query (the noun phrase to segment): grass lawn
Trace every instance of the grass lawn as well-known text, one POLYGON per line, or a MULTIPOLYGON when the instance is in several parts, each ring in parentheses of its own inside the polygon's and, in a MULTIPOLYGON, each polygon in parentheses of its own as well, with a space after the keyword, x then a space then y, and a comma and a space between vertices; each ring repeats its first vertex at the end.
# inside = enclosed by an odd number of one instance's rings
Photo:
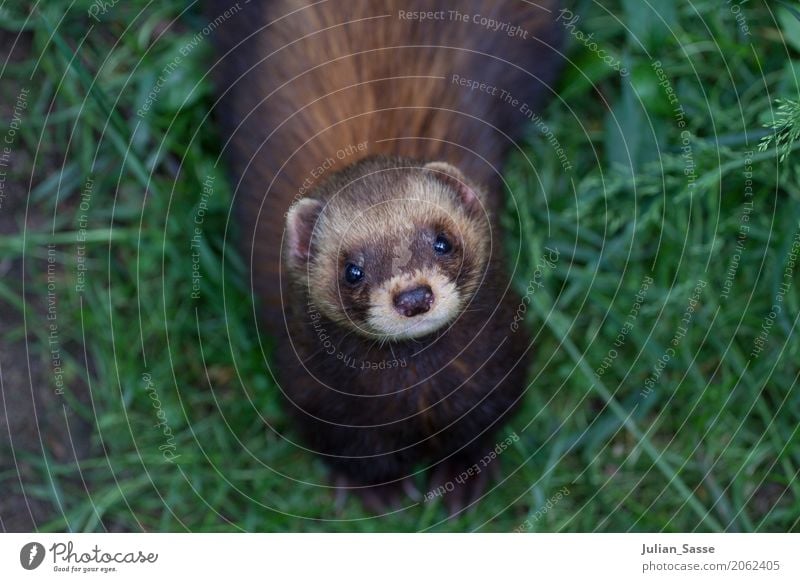
MULTIPOLYGON (((0 260, 23 260, 25 278, 0 278, 0 299, 25 316, 14 337, 27 339, 31 363, 47 369, 48 394, 92 426, 88 454, 55 459, 46 440, 13 451, 29 477, 19 480, 16 470, 0 471, 0 489, 24 495, 51 508, 42 531, 513 531, 800 531, 800 334, 800 145, 800 7, 795 3, 684 0, 647 3, 631 0, 569 2, 563 15, 568 57, 556 100, 530 122, 528 138, 508 160, 507 246, 518 290, 531 299, 524 317, 539 346, 524 406, 497 439, 515 432, 520 438, 500 456, 503 478, 474 510, 449 521, 441 503, 414 504, 389 516, 373 517, 353 498, 337 509, 321 461, 296 445, 268 369, 276 346, 255 321, 230 212, 231 196, 211 109, 214 91, 206 72, 213 56, 210 37, 191 43, 205 22, 197 5, 127 0, 89 18, 90 0, 39 2, 30 16, 9 3, 0 8, 0 24, 18 57, 0 63, 0 99, 7 107, 0 138, 11 131, 14 105, 24 100, 7 178, 25 186, 29 198, 17 232, 0 236, 0 260)), ((6 400, 29 390, 25 385, 3 385, 6 400)), ((9 448, 0 440, 0 459, 8 460, 9 448)))

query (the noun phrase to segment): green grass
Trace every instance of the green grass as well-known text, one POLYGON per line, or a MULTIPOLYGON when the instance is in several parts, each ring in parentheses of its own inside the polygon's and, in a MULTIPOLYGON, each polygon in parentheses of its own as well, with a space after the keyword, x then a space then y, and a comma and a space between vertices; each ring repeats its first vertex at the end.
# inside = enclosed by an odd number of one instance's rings
MULTIPOLYGON (((56 243, 59 339, 68 387, 90 387, 91 400, 64 396, 94 427, 91 458, 63 465, 40 453, 19 453, 39 475, 24 491, 53 505, 57 515, 43 530, 276 531, 512 531, 528 519, 530 531, 799 531, 800 527, 799 265, 790 273, 791 242, 800 235, 800 158, 775 100, 799 100, 800 21, 781 4, 745 3, 747 36, 726 4, 715 1, 674 2, 659 15, 638 1, 569 3, 580 30, 621 60, 630 73, 625 79, 569 35, 569 62, 559 83, 560 96, 541 115, 573 167, 566 171, 546 135, 531 122, 528 141, 509 160, 506 176, 513 201, 505 218, 515 283, 524 295, 546 246, 560 252, 554 268, 543 269, 544 287, 534 292, 526 321, 536 338, 538 353, 524 407, 509 425, 521 439, 500 457, 504 478, 473 512, 450 521, 440 505, 415 506, 387 517, 370 517, 354 499, 335 509, 321 461, 296 446, 267 367, 274 347, 255 323, 229 213, 230 197, 209 107, 214 100, 206 69, 213 54, 207 40, 185 57, 146 116, 135 115, 154 83, 203 21, 196 7, 139 1, 120 2, 87 30, 87 1, 42 3, 30 18, 3 9, 0 28, 24 32, 31 42, 28 58, 5 65, 3 98, 12 101, 20 83, 31 88, 31 103, 19 138, 30 164, 12 169, 17 179, 32 183, 29 203, 48 219, 18 235, 0 237, 0 254, 28 258, 28 293, 45 295, 47 243, 56 243), (191 239, 204 179, 217 176, 201 230, 201 298, 191 299, 191 239), (166 463, 159 449, 165 441, 150 394, 154 392, 172 433, 176 463, 166 463), (77 294, 77 239, 85 214, 86 289, 77 294), (759 356, 751 351, 778 296, 783 300, 759 356), (684 112, 678 117, 652 64, 659 60, 684 112), (653 278, 633 321, 629 316, 645 277, 653 278), (88 175, 94 182, 88 211, 79 208, 88 175), (536 520, 534 516, 560 489, 569 492, 536 520), (772 126, 786 134, 759 151, 772 126), (745 179, 752 179, 752 210, 745 206, 745 179), (695 304, 689 303, 699 280, 706 283, 695 304), (737 256, 740 225, 750 227, 737 256), (680 323, 692 304, 689 325, 680 323)), ((19 282, 0 280, 0 298, 28 311, 29 323, 42 317, 23 302, 19 282)), ((32 325, 31 349, 47 365, 45 325, 32 325)), ((20 488, 15 475, 0 475, 2 488, 20 488)))

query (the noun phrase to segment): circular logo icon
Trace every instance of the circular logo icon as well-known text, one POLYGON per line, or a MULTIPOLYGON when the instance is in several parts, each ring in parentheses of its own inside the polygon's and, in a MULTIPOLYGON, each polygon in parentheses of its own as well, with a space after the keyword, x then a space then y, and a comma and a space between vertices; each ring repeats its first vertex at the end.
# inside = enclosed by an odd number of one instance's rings
POLYGON ((33 570, 40 566, 45 557, 45 549, 43 545, 37 542, 30 542, 23 546, 20 552, 20 562, 23 568, 27 570, 33 570))

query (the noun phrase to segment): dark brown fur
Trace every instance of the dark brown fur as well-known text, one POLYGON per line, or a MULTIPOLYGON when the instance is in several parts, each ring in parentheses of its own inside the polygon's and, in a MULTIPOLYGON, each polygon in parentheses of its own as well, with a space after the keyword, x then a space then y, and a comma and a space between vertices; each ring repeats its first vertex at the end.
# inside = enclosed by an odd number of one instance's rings
MULTIPOLYGON (((436 463, 444 459, 464 471, 492 446, 492 431, 508 416, 523 393, 530 345, 523 331, 508 332, 519 298, 512 292, 499 255, 500 239, 496 239, 485 280, 468 308, 450 328, 418 341, 371 343, 308 307, 307 289, 284 287, 281 302, 281 258, 285 215, 292 202, 329 179, 324 188, 335 188, 337 171, 370 155, 402 156, 416 160, 449 162, 485 189, 493 232, 498 232, 497 211, 503 206, 499 172, 502 159, 526 125, 521 112, 496 97, 451 83, 454 74, 501 88, 534 109, 549 96, 558 61, 555 2, 489 1, 444 2, 433 0, 323 2, 308 9, 298 0, 240 2, 240 10, 216 29, 220 60, 215 66, 221 97, 216 111, 221 119, 236 186, 235 201, 253 284, 271 332, 281 338, 279 379, 307 444, 353 483, 368 485, 401 479, 418 463, 436 463), (398 11, 457 10, 519 25, 529 32, 527 40, 488 30, 472 22, 399 20, 398 11), (361 369, 364 362, 407 362, 387 370, 361 369), (367 148, 339 160, 335 153, 365 141, 367 148), (337 352, 328 355, 318 339, 321 326, 337 352), (310 172, 332 157, 334 163, 315 179, 310 172)), ((216 0, 210 12, 213 19, 234 2, 216 0)), ((391 165, 396 157, 364 162, 391 165)))

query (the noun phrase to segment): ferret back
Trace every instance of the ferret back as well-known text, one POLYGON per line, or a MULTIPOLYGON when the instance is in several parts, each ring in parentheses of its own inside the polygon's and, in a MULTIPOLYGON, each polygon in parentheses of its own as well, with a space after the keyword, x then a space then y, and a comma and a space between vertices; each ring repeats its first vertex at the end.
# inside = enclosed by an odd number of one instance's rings
POLYGON ((322 1, 313 4, 297 0, 237 2, 217 0, 208 6, 219 50, 214 73, 223 93, 215 109, 220 119, 233 172, 237 212, 243 230, 242 240, 256 289, 269 316, 280 316, 279 274, 284 215, 293 201, 308 194, 320 180, 367 155, 384 154, 448 162, 460 168, 471 180, 491 186, 489 204, 494 211, 500 206, 500 191, 496 188, 500 162, 527 123, 526 110, 533 111, 554 92, 551 84, 560 62, 556 2, 499 1, 377 0, 322 1))

